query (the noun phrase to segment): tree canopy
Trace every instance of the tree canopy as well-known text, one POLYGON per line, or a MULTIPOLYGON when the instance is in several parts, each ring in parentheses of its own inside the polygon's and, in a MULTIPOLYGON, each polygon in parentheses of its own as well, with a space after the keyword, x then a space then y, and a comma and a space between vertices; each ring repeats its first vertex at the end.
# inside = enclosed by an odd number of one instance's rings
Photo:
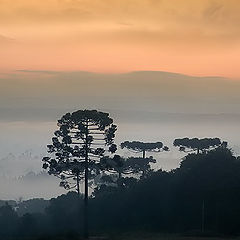
POLYGON ((133 157, 123 158, 116 154, 113 158, 107 157, 102 158, 101 161, 101 166, 103 166, 103 170, 104 169, 112 173, 117 173, 118 175, 118 180, 124 176, 122 175, 126 175, 131 174, 134 176, 139 175, 141 172, 142 176, 144 176, 151 171, 151 163, 156 163, 156 160, 152 157, 145 158, 137 157, 133 157))
POLYGON ((76 186, 76 184, 71 184, 70 179, 76 180, 76 177, 79 177, 79 180, 84 178, 85 167, 86 163, 86 155, 87 155, 89 174, 97 174, 99 170, 99 162, 101 157, 103 157, 106 152, 114 153, 117 148, 113 142, 114 136, 115 138, 116 125, 113 124, 113 120, 110 118, 108 113, 99 112, 95 110, 79 110, 71 114, 69 113, 65 114, 58 122, 58 130, 54 132, 55 136, 52 139, 52 144, 47 146, 48 148, 48 152, 52 155, 43 158, 43 168, 48 170, 49 174, 55 175, 61 178, 61 186, 69 189, 76 186))
POLYGON ((129 142, 131 141, 126 141, 121 143, 121 149, 126 148, 133 151, 138 152, 142 152, 143 154, 143 158, 145 158, 145 153, 148 152, 156 152, 167 151, 170 149, 166 146, 164 146, 162 142, 154 142, 150 143, 145 142, 135 141, 129 142))
MULTIPOLYGON (((180 151, 187 151, 188 148, 188 151, 197 151, 198 154, 200 151, 204 151, 218 147, 222 145, 222 144, 221 140, 218 138, 201 138, 203 139, 195 138, 186 138, 188 137, 184 138, 175 139, 173 144, 174 146, 178 146, 180 151)), ((225 142, 223 142, 224 146, 228 144, 225 142)))

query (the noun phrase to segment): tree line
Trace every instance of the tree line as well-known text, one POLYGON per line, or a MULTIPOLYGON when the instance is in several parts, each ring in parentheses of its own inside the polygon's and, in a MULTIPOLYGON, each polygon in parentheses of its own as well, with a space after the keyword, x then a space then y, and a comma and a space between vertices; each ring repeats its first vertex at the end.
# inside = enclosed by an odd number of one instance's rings
MULTIPOLYGON (((108 235, 134 231, 144 231, 170 233, 234 236, 240 234, 240 209, 239 205, 240 197, 240 159, 233 155, 228 148, 218 148, 205 153, 189 153, 181 163, 180 167, 169 172, 160 170, 150 172, 146 177, 137 180, 131 176, 124 178, 124 184, 119 185, 103 184, 96 186, 89 200, 89 227, 91 235, 108 235)), ((46 205, 44 211, 39 207, 41 200, 38 204, 39 211, 30 211, 32 204, 27 204, 24 212, 20 213, 9 205, 3 205, 0 209, 0 236, 9 237, 24 236, 33 238, 35 236, 53 238, 59 235, 69 238, 84 234, 84 195, 70 191, 69 193, 50 200, 46 205)))
MULTIPOLYGON (((55 132, 51 144, 47 146, 49 155, 43 158, 43 168, 47 170, 49 174, 57 176, 60 180, 60 186, 70 190, 75 189, 76 193, 72 192, 51 200, 44 213, 25 215, 18 217, 13 209, 10 215, 11 206, 4 206, 0 208, 0 220, 3 215, 1 211, 8 209, 8 215, 15 219, 16 229, 12 233, 18 232, 21 227, 27 227, 30 222, 35 224, 32 228, 36 234, 41 228, 41 234, 74 233, 83 235, 88 238, 90 229, 92 233, 101 233, 142 229, 167 232, 183 232, 194 230, 217 232, 228 234, 238 234, 239 225, 237 219, 240 213, 236 204, 240 197, 237 190, 240 185, 239 177, 240 169, 239 159, 227 148, 227 142, 222 141, 218 138, 190 138, 175 139, 173 145, 188 154, 181 163, 180 167, 169 172, 160 170, 152 172, 151 163, 157 162, 154 158, 146 155, 150 152, 157 152, 170 151, 162 142, 148 143, 136 141, 125 141, 119 146, 134 152, 141 153, 142 157, 131 157, 125 158, 117 154, 117 145, 113 142, 117 128, 109 114, 93 110, 80 110, 75 112, 65 114, 58 122, 58 128, 55 132), (84 194, 80 192, 80 182, 84 182, 84 194), (93 192, 89 196, 89 188, 93 188, 93 192), (229 196, 235 195, 234 199, 229 196)), ((19 232, 27 234, 28 230, 19 232)))
MULTIPOLYGON (((121 143, 121 148, 126 148, 138 152, 142 152, 142 158, 132 158, 124 159, 118 155, 110 156, 106 153, 114 154, 117 150, 117 146, 114 142, 115 133, 117 128, 109 114, 95 110, 79 110, 72 113, 66 113, 58 122, 58 130, 53 134, 55 135, 52 139, 52 144, 47 146, 48 152, 53 155, 42 158, 44 162, 43 168, 48 170, 48 174, 53 174, 61 179, 60 185, 68 189, 73 188, 77 189, 78 194, 80 194, 80 181, 84 180, 84 235, 87 239, 89 235, 88 230, 88 209, 89 187, 89 179, 93 179, 98 175, 105 171, 118 173, 118 183, 123 184, 122 177, 123 174, 135 173, 142 171, 144 178, 147 171, 150 167, 150 162, 155 162, 152 157, 146 158, 146 151, 169 151, 168 147, 164 146, 162 142, 150 143, 145 143, 137 141, 130 142, 128 141, 121 143), (74 182, 71 184, 71 179, 74 182)), ((180 150, 183 151, 188 148, 199 151, 205 151, 211 147, 218 147, 221 143, 219 138, 209 139, 191 139, 185 138, 183 139, 177 139, 173 142, 175 146, 180 146, 180 150)))

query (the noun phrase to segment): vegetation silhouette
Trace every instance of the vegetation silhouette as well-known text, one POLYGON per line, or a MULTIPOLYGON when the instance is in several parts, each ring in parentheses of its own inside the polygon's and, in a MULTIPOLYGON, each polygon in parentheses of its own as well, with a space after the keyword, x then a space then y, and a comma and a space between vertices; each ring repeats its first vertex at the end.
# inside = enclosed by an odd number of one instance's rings
POLYGON ((170 149, 166 146, 164 146, 162 142, 157 142, 149 143, 137 141, 131 141, 133 142, 127 141, 121 143, 121 149, 126 148, 136 153, 142 153, 142 158, 145 158, 146 156, 146 152, 156 152, 167 151, 170 149))
POLYGON ((146 153, 149 152, 154 152, 156 153, 165 151, 169 151, 169 149, 166 145, 165 147, 162 142, 145 142, 135 141, 129 142, 131 141, 126 141, 121 143, 121 148, 123 149, 125 148, 132 152, 137 153, 142 153, 142 157, 130 157, 128 160, 129 164, 133 166, 137 171, 142 172, 142 177, 146 177, 146 175, 150 172, 151 168, 150 164, 152 163, 156 163, 156 161, 152 156, 147 158, 146 157, 146 153))
POLYGON ((110 183, 116 182, 117 185, 127 184, 128 181, 134 177, 138 177, 141 173, 141 177, 145 177, 147 173, 151 172, 151 168, 150 163, 156 163, 156 160, 152 157, 146 158, 132 157, 124 158, 118 155, 113 156, 115 157, 103 157, 100 162, 100 165, 106 170, 110 173, 112 174, 116 173, 117 177, 116 181, 114 181, 114 177, 111 177, 111 175, 106 175, 101 178, 101 180, 105 180, 110 183), (130 178, 126 178, 127 174, 133 176, 130 178))
POLYGON ((104 113, 93 110, 81 110, 71 114, 67 112, 58 122, 59 129, 55 132, 52 145, 48 145, 50 155, 43 158, 43 166, 51 174, 61 178, 61 186, 70 190, 74 188, 76 192, 71 191, 51 200, 37 199, 14 201, 0 201, 0 239, 63 239, 77 239, 88 238, 88 221, 91 226, 91 235, 116 236, 125 232, 136 232, 141 231, 148 232, 171 233, 183 235, 220 236, 240 236, 240 157, 234 155, 232 151, 227 148, 227 143, 222 141, 218 138, 190 138, 175 139, 174 145, 187 152, 179 167, 168 172, 161 170, 153 171, 150 164, 157 161, 151 157, 146 157, 146 152, 157 152, 170 150, 161 143, 123 142, 120 147, 143 153, 141 157, 130 157, 124 158, 119 155, 111 155, 118 149, 113 140, 115 136, 116 128, 108 113, 104 113), (89 195, 89 180, 93 180, 94 191, 89 195), (80 183, 83 179, 84 193, 80 192, 80 183), (80 214, 85 218, 80 218, 80 214))
POLYGON ((185 137, 187 138, 176 139, 174 140, 173 145, 179 147, 179 151, 187 152, 191 152, 196 151, 197 153, 204 152, 208 150, 213 149, 222 145, 223 147, 227 147, 227 142, 220 142, 222 141, 218 138, 202 138, 204 139, 192 138, 192 139, 185 137))
MULTIPOLYGON (((117 235, 123 232, 135 232, 140 231, 153 232, 191 234, 195 235, 201 234, 202 224, 202 205, 203 199, 205 204, 204 214, 205 228, 205 235, 235 236, 240 234, 240 208, 239 204, 240 198, 240 160, 227 148, 220 147, 204 153, 190 153, 182 161, 180 167, 169 172, 160 170, 151 172, 146 178, 136 178, 128 183, 120 186, 105 185, 100 188, 95 189, 89 200, 89 212, 92 235, 117 235)), ((80 202, 78 192, 69 192, 69 193, 50 200, 44 211, 34 212, 30 213, 20 214, 15 210, 18 206, 3 205, 0 209, 0 234, 2 238, 18 236, 28 237, 32 239, 46 236, 50 239, 73 239, 84 232, 82 218, 79 226, 78 208, 84 214, 84 195, 80 194, 80 202)))

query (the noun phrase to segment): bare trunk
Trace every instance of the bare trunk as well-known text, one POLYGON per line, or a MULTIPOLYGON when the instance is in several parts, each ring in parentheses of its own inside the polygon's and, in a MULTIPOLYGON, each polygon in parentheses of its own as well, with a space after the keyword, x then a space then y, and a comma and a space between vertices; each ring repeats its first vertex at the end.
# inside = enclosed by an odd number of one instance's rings
POLYGON ((145 178, 146 176, 146 170, 143 170, 142 173, 142 177, 145 178))
POLYGON ((146 150, 143 150, 143 159, 145 159, 146 155, 146 150))
POLYGON ((85 188, 84 205, 84 236, 87 240, 89 238, 88 223, 88 139, 88 132, 86 135, 85 152, 85 188))
POLYGON ((203 199, 202 206, 202 222, 201 226, 202 224, 201 229, 202 233, 204 233, 205 229, 205 203, 203 199))
POLYGON ((79 173, 77 173, 77 187, 78 201, 78 209, 77 207, 79 219, 81 218, 81 205, 80 190, 80 182, 79 173))
POLYGON ((77 173, 77 191, 79 198, 80 196, 80 184, 79 173, 77 173))
POLYGON ((123 186, 123 182, 121 181, 122 175, 122 173, 120 172, 118 172, 118 178, 117 183, 118 187, 122 187, 123 186))

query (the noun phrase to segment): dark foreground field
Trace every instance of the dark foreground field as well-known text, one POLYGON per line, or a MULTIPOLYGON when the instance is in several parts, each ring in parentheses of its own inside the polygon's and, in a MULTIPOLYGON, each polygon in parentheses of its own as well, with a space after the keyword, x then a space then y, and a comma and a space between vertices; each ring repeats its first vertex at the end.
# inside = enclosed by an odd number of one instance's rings
POLYGON ((230 240, 235 239, 240 239, 239 237, 235 238, 233 237, 221 236, 217 237, 215 236, 211 237, 203 236, 187 236, 170 234, 152 233, 134 233, 130 234, 124 234, 114 237, 108 239, 119 240, 221 240, 226 239, 230 240))
MULTIPOLYGON (((234 237, 235 236, 219 235, 220 236, 208 234, 202 235, 201 233, 197 233, 175 234, 168 234, 149 232, 129 232, 127 233, 114 233, 106 235, 100 235, 90 236, 88 240, 226 240, 240 240, 240 236, 234 237)), ((4 238, 4 240, 83 240, 87 240, 86 239, 73 232, 68 233, 56 235, 49 235, 34 237, 22 237, 8 238, 4 238)), ((0 240, 3 240, 1 237, 0 240)))
MULTIPOLYGON (((131 234, 133 233, 129 234, 121 234, 117 236, 99 237, 90 237, 89 240, 225 240, 223 239, 232 240, 239 240, 240 238, 238 237, 234 238, 234 237, 221 236, 217 237, 213 237, 193 236, 183 236, 179 235, 167 234, 147 233, 149 234, 143 233, 131 234)), ((65 240, 84 240, 83 238, 79 238, 76 236, 68 235, 70 236, 61 236, 50 238, 48 237, 35 239, 38 240, 65 240)))

